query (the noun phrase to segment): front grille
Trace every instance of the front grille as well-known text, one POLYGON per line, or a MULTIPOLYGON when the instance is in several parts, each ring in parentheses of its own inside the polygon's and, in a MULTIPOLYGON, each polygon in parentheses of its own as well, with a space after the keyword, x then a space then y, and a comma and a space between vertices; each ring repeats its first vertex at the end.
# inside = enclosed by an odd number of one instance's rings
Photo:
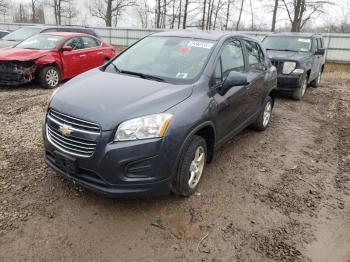
POLYGON ((48 116, 51 119, 58 122, 63 125, 68 125, 72 127, 80 130, 83 132, 101 133, 100 132, 100 127, 98 124, 79 119, 63 114, 54 110, 50 109, 48 116))
POLYGON ((97 145, 96 141, 92 140, 92 137, 100 135, 100 128, 98 124, 93 123, 66 115, 53 110, 50 110, 47 117, 51 121, 47 121, 46 129, 47 137, 50 143, 60 150, 64 152, 75 156, 86 157, 90 157, 94 152, 97 145), (60 127, 65 127, 65 126, 70 128, 72 130, 72 134, 67 136, 64 135, 59 131, 60 127))
POLYGON ((276 67, 277 71, 277 73, 282 73, 283 67, 283 61, 275 60, 271 60, 272 65, 276 67))

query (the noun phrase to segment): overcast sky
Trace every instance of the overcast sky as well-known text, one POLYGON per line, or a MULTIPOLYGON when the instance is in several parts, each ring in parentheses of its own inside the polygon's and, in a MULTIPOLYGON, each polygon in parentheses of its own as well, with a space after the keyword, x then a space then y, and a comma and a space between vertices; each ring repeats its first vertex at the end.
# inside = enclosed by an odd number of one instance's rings
MULTIPOLYGON (((326 13, 318 16, 312 21, 313 25, 322 26, 326 27, 329 23, 338 24, 346 15, 347 12, 348 22, 350 22, 350 0, 331 0, 334 4, 327 7, 326 13)), ((260 28, 265 27, 269 28, 272 20, 271 4, 274 0, 252 0, 254 13, 254 24, 260 28)), ((91 26, 104 26, 104 22, 100 19, 95 18, 90 15, 88 8, 88 0, 75 0, 80 12, 78 19, 73 23, 81 24, 83 21, 91 26)), ((119 22, 119 27, 139 27, 140 25, 135 9, 130 8, 124 12, 119 22)), ((249 1, 246 1, 246 7, 242 19, 242 23, 248 27, 251 23, 250 10, 249 1)), ((289 24, 286 13, 280 10, 277 20, 277 27, 285 26, 289 24)), ((232 17, 234 21, 238 15, 238 6, 241 0, 236 0, 237 8, 233 9, 232 17)), ((53 16, 46 16, 47 23, 54 23, 53 16)), ((147 0, 150 6, 154 6, 156 0, 147 0)), ((30 0, 10 0, 8 1, 26 2, 30 2, 30 0)))

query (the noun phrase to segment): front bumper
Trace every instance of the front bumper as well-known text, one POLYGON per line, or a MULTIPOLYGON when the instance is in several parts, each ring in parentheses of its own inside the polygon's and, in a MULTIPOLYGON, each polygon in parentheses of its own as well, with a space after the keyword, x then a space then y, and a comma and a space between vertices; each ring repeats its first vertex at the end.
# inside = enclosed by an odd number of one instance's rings
POLYGON ((91 190, 109 197, 143 197, 163 195, 169 194, 171 189, 171 182, 176 170, 176 160, 179 146, 169 137, 143 140, 119 142, 114 144, 113 140, 114 131, 103 131, 99 137, 95 152, 89 157, 85 157, 73 156, 64 152, 52 144, 47 137, 46 123, 44 123, 43 130, 45 153, 45 161, 49 167, 69 180, 85 187, 91 190), (61 164, 58 159, 62 157, 74 161, 74 168, 67 168, 61 164))
POLYGON ((16 86, 28 83, 32 81, 32 79, 31 77, 29 78, 23 74, 19 73, 0 73, 0 86, 16 86))
POLYGON ((279 74, 277 78, 277 90, 284 91, 293 91, 296 89, 301 87, 303 75, 301 74, 294 75, 292 74, 289 75, 279 74))

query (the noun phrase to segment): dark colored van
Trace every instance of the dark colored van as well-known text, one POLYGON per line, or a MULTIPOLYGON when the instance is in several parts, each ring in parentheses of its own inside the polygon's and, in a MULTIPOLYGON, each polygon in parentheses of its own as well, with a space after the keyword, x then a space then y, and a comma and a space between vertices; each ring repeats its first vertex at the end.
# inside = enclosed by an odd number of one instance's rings
POLYGON ((259 41, 247 36, 235 34, 182 31, 156 33, 141 40, 121 53, 117 57, 100 68, 89 71, 69 81, 57 90, 50 101, 43 125, 43 133, 45 148, 45 162, 54 170, 70 180, 92 190, 113 197, 147 196, 167 194, 171 191, 182 196, 188 196, 195 192, 198 187, 207 163, 213 160, 216 151, 236 134, 246 127, 251 126, 260 131, 265 130, 269 123, 274 101, 274 93, 277 83, 277 74, 259 41))

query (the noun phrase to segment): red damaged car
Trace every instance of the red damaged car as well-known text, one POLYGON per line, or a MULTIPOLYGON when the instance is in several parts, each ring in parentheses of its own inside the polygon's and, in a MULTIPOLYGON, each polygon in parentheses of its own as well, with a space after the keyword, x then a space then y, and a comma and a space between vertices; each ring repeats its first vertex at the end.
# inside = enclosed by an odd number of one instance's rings
POLYGON ((44 33, 33 36, 25 40, 12 48, 8 48, 0 49, 0 85, 18 85, 30 82, 36 79, 44 88, 54 88, 58 86, 61 80, 69 79, 90 69, 100 66, 107 61, 114 57, 115 51, 111 46, 90 35, 78 33, 62 33, 44 33))

